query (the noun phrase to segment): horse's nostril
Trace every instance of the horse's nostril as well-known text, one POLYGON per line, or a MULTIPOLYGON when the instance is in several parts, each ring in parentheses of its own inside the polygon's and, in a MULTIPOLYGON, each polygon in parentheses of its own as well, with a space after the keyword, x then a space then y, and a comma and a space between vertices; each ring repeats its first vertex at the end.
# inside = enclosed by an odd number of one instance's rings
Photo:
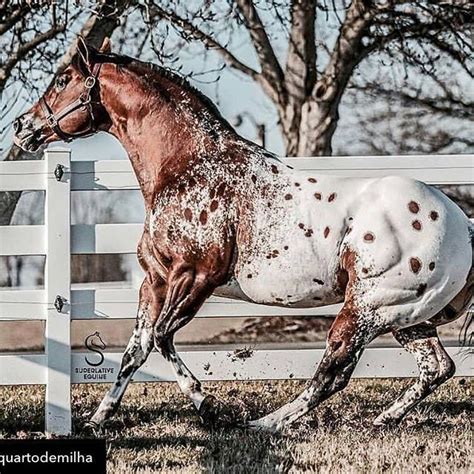
POLYGON ((17 133, 21 131, 22 125, 20 118, 17 118, 13 123, 13 128, 15 133, 17 133))

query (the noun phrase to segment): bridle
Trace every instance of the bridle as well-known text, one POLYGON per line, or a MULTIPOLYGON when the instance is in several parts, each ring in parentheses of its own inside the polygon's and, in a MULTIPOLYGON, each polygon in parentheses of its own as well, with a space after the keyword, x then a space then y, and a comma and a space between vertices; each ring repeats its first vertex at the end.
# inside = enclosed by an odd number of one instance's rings
POLYGON ((100 71, 101 63, 96 63, 88 76, 84 80, 84 90, 77 99, 56 114, 55 114, 43 96, 40 100, 40 105, 44 114, 47 125, 62 141, 69 142, 76 138, 87 136, 97 131, 97 128, 93 111, 93 106, 92 94, 94 87, 99 84, 97 79, 100 71), (73 112, 81 108, 85 108, 89 113, 90 120, 88 129, 75 133, 64 132, 60 127, 59 122, 73 112))

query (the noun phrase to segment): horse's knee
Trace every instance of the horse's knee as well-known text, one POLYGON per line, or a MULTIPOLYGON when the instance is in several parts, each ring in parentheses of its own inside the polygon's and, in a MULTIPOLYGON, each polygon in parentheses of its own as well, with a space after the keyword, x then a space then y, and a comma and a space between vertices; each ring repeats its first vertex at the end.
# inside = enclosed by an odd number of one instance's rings
POLYGON ((159 325, 155 326, 153 336, 155 349, 161 354, 164 358, 169 359, 171 351, 172 338, 170 333, 164 328, 159 325))
POLYGON ((131 374, 143 364, 146 360, 146 356, 142 350, 140 349, 134 351, 126 351, 123 355, 120 369, 119 374, 120 377, 127 377, 131 374))

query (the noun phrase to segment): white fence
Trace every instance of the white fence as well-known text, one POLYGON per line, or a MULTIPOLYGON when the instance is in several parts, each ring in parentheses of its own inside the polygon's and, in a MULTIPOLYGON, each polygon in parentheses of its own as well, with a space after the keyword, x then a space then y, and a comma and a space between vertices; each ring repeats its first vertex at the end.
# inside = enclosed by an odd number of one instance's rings
MULTIPOLYGON (((134 253, 143 228, 143 224, 116 224, 70 225, 70 197, 73 190, 112 190, 139 189, 129 161, 101 161, 71 162, 69 150, 51 149, 46 153, 43 161, 0 162, 0 191, 46 190, 45 225, 0 227, 0 255, 46 255, 44 290, 0 290, 0 320, 46 320, 45 353, 0 355, 0 385, 21 384, 46 384, 46 432, 66 435, 71 429, 70 383, 112 382, 120 368, 121 352, 103 352, 104 359, 100 366, 91 366, 86 360, 87 352, 71 352, 70 337, 71 319, 115 319, 134 318, 138 299, 138 289, 115 289, 75 285, 71 286, 70 262, 71 254, 112 253, 134 253)), ((311 378, 324 350, 304 344, 284 349, 259 345, 249 359, 229 357, 232 351, 230 346, 182 351, 183 359, 201 380, 233 380, 303 378, 311 378)), ((474 155, 439 155, 437 156, 302 158, 291 159, 291 164, 298 168, 324 173, 355 176, 382 176, 390 174, 408 176, 433 184, 474 184, 474 155)), ((354 375, 360 377, 411 377, 418 373, 412 357, 397 347, 372 347, 365 352, 354 375)), ((233 301, 213 297, 204 306, 197 317, 219 317, 293 315, 335 315, 339 305, 315 309, 285 309, 233 301)), ((134 377, 134 381, 170 381, 175 379, 168 365, 156 352, 149 359, 134 377)), ((472 364, 457 347, 448 347, 448 351, 457 363, 457 376, 474 376, 472 364)), ((91 321, 91 334, 95 323, 91 321)))

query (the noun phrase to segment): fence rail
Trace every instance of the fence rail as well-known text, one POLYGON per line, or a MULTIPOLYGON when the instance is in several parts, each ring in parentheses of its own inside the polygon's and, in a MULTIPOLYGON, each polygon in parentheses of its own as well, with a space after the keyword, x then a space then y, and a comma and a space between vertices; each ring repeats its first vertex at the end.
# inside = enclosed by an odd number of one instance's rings
MULTIPOLYGON (((74 191, 139 189, 129 161, 97 161, 71 162, 70 151, 61 149, 50 149, 42 161, 0 162, 0 191, 45 190, 45 225, 0 227, 0 256, 19 255, 46 255, 45 288, 30 290, 0 289, 0 320, 46 320, 45 353, 0 355, 0 384, 46 384, 46 432, 67 435, 71 430, 70 383, 112 382, 119 367, 121 354, 117 352, 105 352, 103 362, 97 367, 89 364, 86 358, 92 354, 71 351, 70 338, 71 320, 93 320, 134 318, 137 306, 138 290, 127 288, 104 288, 92 285, 71 285, 70 254, 117 253, 134 253, 143 228, 143 224, 70 224, 70 195, 74 191), (63 305, 58 306, 58 295, 63 305)), ((307 158, 291 158, 291 164, 297 168, 347 176, 374 177, 392 174, 411 177, 433 184, 474 184, 474 155, 440 155, 436 156, 307 158)), ((183 358, 202 380, 307 378, 311 376, 324 350, 320 348, 260 348, 247 360, 229 357, 233 349, 229 346, 202 350, 191 348, 183 351, 183 358)), ((319 308, 293 309, 270 307, 212 297, 199 312, 198 317, 285 316, 337 315, 340 304, 319 308)), ((410 377, 416 375, 416 367, 411 357, 399 348, 369 348, 362 357, 355 374, 360 377, 410 377)), ((159 354, 154 353, 135 376, 136 381, 174 380, 171 371, 159 354)), ((448 351, 457 363, 457 375, 474 375, 472 364, 458 347, 449 347, 448 351)))

